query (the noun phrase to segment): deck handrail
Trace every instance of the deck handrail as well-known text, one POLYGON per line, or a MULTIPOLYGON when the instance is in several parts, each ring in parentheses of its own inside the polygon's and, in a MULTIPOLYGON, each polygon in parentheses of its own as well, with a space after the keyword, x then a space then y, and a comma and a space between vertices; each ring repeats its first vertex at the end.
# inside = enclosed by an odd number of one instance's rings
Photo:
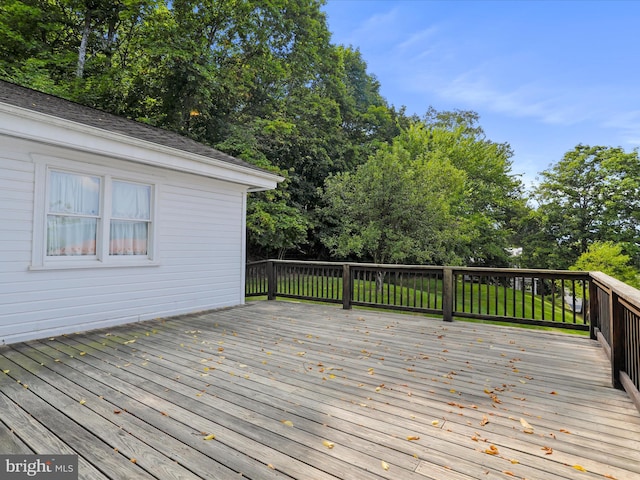
POLYGON ((270 300, 283 297, 341 304, 346 309, 358 306, 418 312, 433 315, 441 315, 444 321, 460 318, 545 326, 585 331, 600 342, 611 363, 611 379, 613 387, 625 389, 640 411, 640 291, 601 272, 590 272, 532 269, 377 264, 370 263, 282 260, 265 260, 246 263, 245 297, 265 296, 270 300))

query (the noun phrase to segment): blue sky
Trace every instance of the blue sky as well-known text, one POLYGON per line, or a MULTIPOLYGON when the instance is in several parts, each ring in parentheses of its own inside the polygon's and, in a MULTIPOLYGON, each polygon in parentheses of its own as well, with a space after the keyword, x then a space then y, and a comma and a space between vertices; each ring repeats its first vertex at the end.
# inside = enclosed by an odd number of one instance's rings
POLYGON ((606 1, 553 0, 524 1, 328 0, 323 9, 327 14, 333 42, 359 48, 371 74, 380 80, 382 95, 396 107, 405 105, 408 113, 422 115, 430 105, 439 110, 464 109, 478 112, 481 124, 490 140, 509 143, 514 151, 512 172, 521 175, 526 186, 530 186, 540 172, 558 161, 578 144, 618 146, 628 151, 640 146, 640 0, 606 1))

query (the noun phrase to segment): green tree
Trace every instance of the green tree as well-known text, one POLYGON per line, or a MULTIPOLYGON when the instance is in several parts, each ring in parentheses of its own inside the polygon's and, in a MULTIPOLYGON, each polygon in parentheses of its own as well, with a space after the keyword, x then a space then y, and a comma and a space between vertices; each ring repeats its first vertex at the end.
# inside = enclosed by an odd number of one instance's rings
POLYGON ((359 259, 371 260, 377 263, 412 263, 443 264, 460 262, 451 246, 456 240, 457 221, 451 208, 461 196, 464 182, 464 173, 455 167, 444 155, 420 153, 416 156, 399 137, 391 146, 383 147, 364 164, 358 167, 355 172, 343 172, 327 179, 324 192, 326 204, 324 213, 333 227, 326 232, 322 240, 334 255, 341 257, 354 256, 359 259))
POLYGON ((416 155, 440 155, 445 157, 458 169, 465 173, 462 200, 454 205, 454 212, 458 219, 457 240, 451 247, 464 264, 499 267, 509 265, 509 255, 506 249, 514 245, 515 226, 523 214, 527 213, 520 180, 511 173, 511 149, 509 145, 488 140, 478 123, 479 117, 475 112, 466 111, 440 112, 430 108, 419 128, 405 129, 401 135, 403 143, 416 155))
POLYGON ((640 232, 637 227, 640 222, 640 161, 637 150, 627 153, 620 148, 598 146, 578 145, 574 150, 567 152, 559 162, 542 173, 542 181, 535 191, 541 228, 534 248, 552 248, 556 253, 543 265, 527 265, 533 267, 568 268, 596 241, 624 244, 635 265, 639 265, 640 232))
POLYGON ((590 245, 587 249, 576 261, 570 268, 570 270, 586 271, 600 271, 617 279, 637 288, 640 288, 640 272, 632 266, 630 256, 623 253, 623 246, 612 242, 604 242, 596 241, 590 245))

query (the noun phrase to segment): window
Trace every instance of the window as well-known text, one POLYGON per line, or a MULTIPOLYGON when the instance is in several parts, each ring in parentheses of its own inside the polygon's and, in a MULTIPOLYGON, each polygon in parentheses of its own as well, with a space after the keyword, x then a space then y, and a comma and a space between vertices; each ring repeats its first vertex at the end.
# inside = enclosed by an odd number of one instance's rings
POLYGON ((118 181, 112 181, 112 203, 110 225, 109 255, 148 255, 148 244, 151 207, 151 186, 118 181))
POLYGON ((45 193, 41 194, 43 207, 36 211, 36 227, 34 231, 34 251, 31 268, 66 268, 100 266, 137 265, 154 264, 154 200, 157 188, 155 184, 121 177, 114 172, 108 173, 90 171, 84 172, 42 165, 39 177, 45 193))
POLYGON ((59 256, 96 255, 97 231, 100 209, 101 178, 97 177, 81 175, 52 171, 49 176, 48 189, 47 236, 47 256, 59 256))

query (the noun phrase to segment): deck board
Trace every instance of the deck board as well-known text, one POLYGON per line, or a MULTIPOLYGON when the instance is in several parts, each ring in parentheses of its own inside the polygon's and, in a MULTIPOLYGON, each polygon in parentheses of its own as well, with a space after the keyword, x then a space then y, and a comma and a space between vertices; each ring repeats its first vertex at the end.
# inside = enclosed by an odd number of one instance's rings
POLYGON ((585 337, 464 322, 447 323, 422 316, 363 310, 345 311, 336 306, 262 301, 239 307, 23 343, 0 348, 0 375, 0 448, 3 452, 78 453, 81 479, 154 478, 210 478, 297 479, 446 479, 461 480, 519 478, 534 479, 613 478, 625 480, 640 479, 640 415, 624 392, 610 388, 610 368, 600 346, 585 337), (523 432, 521 417, 534 427, 533 435, 523 432), (216 434, 213 440, 202 439, 209 433, 216 434), (494 445, 497 455, 486 453, 494 445))

